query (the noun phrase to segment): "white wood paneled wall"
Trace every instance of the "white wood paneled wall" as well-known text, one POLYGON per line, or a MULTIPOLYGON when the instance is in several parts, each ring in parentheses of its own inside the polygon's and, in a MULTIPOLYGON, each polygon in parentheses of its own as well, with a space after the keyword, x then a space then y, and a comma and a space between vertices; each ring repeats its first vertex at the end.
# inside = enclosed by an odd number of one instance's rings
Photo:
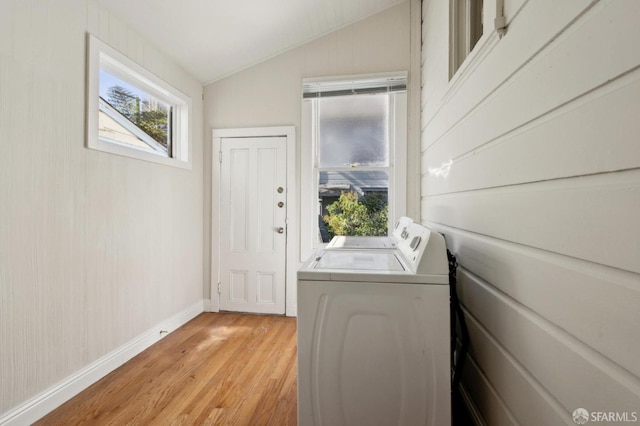
POLYGON ((163 55, 153 43, 140 37, 133 28, 101 9, 97 0, 2 0, 0 10, 0 420, 3 414, 42 392, 168 318, 202 300, 202 197, 202 85, 163 55), (188 171, 85 149, 85 46, 87 30, 193 98, 193 171, 188 171))
POLYGON ((489 34, 493 26, 485 24, 486 43, 480 45, 471 66, 448 82, 448 2, 425 0, 423 4, 422 147, 421 220, 445 234, 448 245, 460 261, 459 289, 471 332, 471 356, 464 375, 464 386, 487 424, 573 424, 570 413, 581 407, 591 411, 640 412, 640 158, 640 49, 640 3, 632 0, 506 0, 507 34, 502 38, 489 34))

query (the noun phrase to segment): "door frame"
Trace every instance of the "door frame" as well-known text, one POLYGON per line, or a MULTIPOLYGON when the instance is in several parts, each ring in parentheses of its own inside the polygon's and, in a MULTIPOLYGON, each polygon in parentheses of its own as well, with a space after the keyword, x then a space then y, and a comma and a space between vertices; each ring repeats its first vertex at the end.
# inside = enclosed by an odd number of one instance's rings
POLYGON ((220 261, 221 245, 220 235, 221 217, 219 206, 221 205, 221 177, 220 156, 222 139, 231 138, 264 137, 286 137, 287 190, 286 194, 287 214, 285 221, 286 225, 285 284, 285 315, 290 316, 297 316, 296 286, 297 256, 298 213, 297 196, 299 190, 297 181, 295 126, 278 126, 276 127, 238 128, 226 129, 213 129, 212 133, 213 145, 212 153, 211 236, 211 256, 210 311, 219 312, 220 302, 218 286, 221 281, 220 261))

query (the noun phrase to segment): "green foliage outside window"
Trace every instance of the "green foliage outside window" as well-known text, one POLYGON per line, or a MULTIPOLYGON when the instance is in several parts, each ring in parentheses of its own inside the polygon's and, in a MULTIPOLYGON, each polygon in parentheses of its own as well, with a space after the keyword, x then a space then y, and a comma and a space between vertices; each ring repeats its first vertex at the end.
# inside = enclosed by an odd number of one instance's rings
POLYGON ((382 236, 387 235, 388 213, 388 204, 385 195, 377 193, 369 193, 360 198, 356 192, 342 192, 338 201, 337 201, 326 207, 328 214, 322 218, 327 225, 327 229, 331 237, 336 235, 351 236, 382 236))
POLYGON ((160 107, 153 109, 148 101, 142 100, 125 88, 118 86, 114 86, 108 89, 109 102, 113 107, 156 141, 161 144, 166 148, 168 139, 167 131, 168 125, 168 112, 160 107))

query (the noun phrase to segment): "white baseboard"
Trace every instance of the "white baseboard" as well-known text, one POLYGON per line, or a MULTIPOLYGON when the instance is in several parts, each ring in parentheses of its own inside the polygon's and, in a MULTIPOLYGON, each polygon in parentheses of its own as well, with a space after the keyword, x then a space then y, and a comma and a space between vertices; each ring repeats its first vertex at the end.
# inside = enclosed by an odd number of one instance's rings
POLYGON ((47 390, 25 402, 10 411, 0 415, 0 426, 22 426, 30 424, 41 418, 94 383, 108 374, 164 337, 200 314, 204 309, 204 301, 199 301, 183 311, 158 324, 120 347, 83 368, 47 390))
POLYGON ((211 312, 211 300, 209 299, 204 299, 203 302, 203 306, 204 312, 211 312))
POLYGON ((297 305, 293 305, 295 306, 287 306, 286 309, 286 316, 291 317, 297 317, 297 305))

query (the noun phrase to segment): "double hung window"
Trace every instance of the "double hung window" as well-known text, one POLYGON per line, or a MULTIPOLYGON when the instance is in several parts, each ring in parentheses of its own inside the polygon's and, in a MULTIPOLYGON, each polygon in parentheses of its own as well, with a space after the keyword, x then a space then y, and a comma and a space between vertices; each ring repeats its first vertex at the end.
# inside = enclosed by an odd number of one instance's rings
POLYGON ((305 121, 310 123, 310 129, 303 130, 312 145, 312 160, 313 164, 312 191, 315 195, 311 209, 317 221, 319 241, 327 242, 333 235, 388 235, 389 224, 394 217, 399 206, 397 201, 401 192, 404 201, 404 178, 396 173, 398 144, 405 145, 406 113, 406 74, 389 76, 330 81, 305 81, 303 89, 303 113, 309 117, 305 121))

